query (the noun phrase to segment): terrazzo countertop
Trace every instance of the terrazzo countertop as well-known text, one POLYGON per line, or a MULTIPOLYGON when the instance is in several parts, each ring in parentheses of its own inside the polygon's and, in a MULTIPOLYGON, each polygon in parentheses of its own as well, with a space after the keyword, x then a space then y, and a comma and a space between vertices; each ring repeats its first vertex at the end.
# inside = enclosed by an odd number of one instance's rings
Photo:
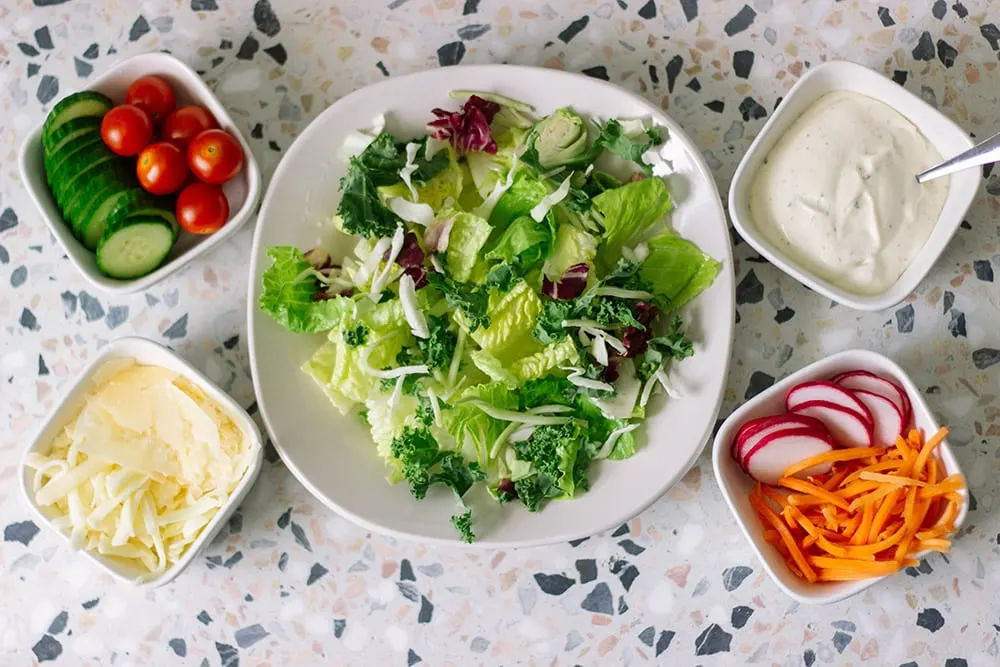
POLYGON ((983 191, 933 272, 904 304, 891 311, 861 315, 831 303, 777 271, 736 238, 737 335, 722 416, 776 379, 836 350, 858 345, 885 352, 903 365, 946 424, 972 490, 971 513, 950 556, 934 556, 846 602, 823 608, 801 607, 783 595, 761 570, 723 503, 706 454, 656 505, 614 531, 569 544, 531 550, 470 552, 405 543, 366 533, 315 503, 269 450, 268 464, 254 490, 218 540, 173 585, 147 593, 116 584, 33 522, 17 491, 15 465, 27 440, 62 388, 105 341, 134 333, 168 344, 213 377, 246 407, 253 404, 245 339, 246 265, 251 229, 144 294, 111 298, 83 282, 48 232, 17 176, 16 151, 53 102, 124 56, 166 48, 201 71, 249 138, 266 176, 305 125, 340 95, 385 77, 455 63, 512 62, 581 71, 646 95, 681 123, 698 143, 724 192, 737 162, 783 95, 811 65, 839 56, 883 71, 979 137, 1000 129, 999 16, 985 1, 887 3, 753 0, 589 0, 569 2, 469 0, 297 1, 147 0, 143 3, 51 0, 1 0, 0 5, 0 423, 0 664, 213 665, 622 665, 835 664, 985 666, 998 664, 1000 539, 995 507, 1000 450, 1000 295, 994 275, 1000 268, 1000 175, 986 170, 983 191))

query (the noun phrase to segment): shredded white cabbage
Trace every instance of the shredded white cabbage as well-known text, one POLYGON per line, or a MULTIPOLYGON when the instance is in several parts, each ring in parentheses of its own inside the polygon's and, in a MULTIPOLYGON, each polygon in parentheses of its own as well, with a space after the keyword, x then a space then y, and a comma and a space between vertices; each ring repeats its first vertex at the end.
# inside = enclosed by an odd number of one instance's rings
POLYGON ((102 555, 133 561, 143 573, 138 581, 156 579, 180 559, 244 477, 254 454, 250 439, 225 411, 194 385, 171 370, 120 360, 110 361, 94 375, 100 380, 76 418, 66 426, 46 454, 34 453, 25 458, 25 465, 34 470, 30 489, 37 504, 54 514, 53 525, 69 534, 71 547, 88 549, 102 555))
POLYGON ((592 353, 597 363, 603 366, 608 366, 609 358, 607 347, 604 337, 599 335, 595 337, 592 346, 592 353))
POLYGON ((449 98, 465 100, 474 95, 484 100, 495 103, 501 106, 508 107, 517 111, 527 113, 534 112, 535 107, 527 103, 501 94, 489 92, 461 89, 463 90, 454 90, 449 93, 449 98))
POLYGON ((652 298, 652 293, 640 290, 631 290, 610 286, 602 286, 594 289, 593 292, 596 296, 606 296, 636 300, 644 300, 652 298))
POLYGON ((345 162, 363 152, 385 128, 385 118, 384 114, 379 114, 372 119, 372 127, 369 131, 356 130, 351 132, 346 136, 339 153, 340 159, 345 162))
POLYGON ((420 311, 416 296, 415 283, 412 277, 404 274, 400 279, 399 286, 399 295, 403 308, 405 317, 409 325, 414 336, 425 339, 429 337, 429 331, 427 321, 423 313, 420 311))
MULTIPOLYGON (((390 241, 389 248, 389 255, 382 268, 373 276, 369 292, 370 298, 377 303, 380 301, 381 294, 386 287, 393 278, 399 275, 402 271, 397 271, 395 267, 395 261, 399 254, 403 245, 405 232, 403 226, 398 225, 390 241)), ((381 258, 385 251, 383 250, 377 257, 376 262, 381 258)))
POLYGON ((614 386, 608 383, 587 378, 582 376, 582 374, 571 374, 566 378, 573 384, 583 388, 606 391, 614 391, 614 386))
POLYGON ((372 250, 364 259, 354 276, 355 285, 359 287, 363 287, 378 267, 380 261, 385 252, 389 249, 392 240, 386 236, 378 240, 372 250))
POLYGON ((434 423, 438 428, 442 427, 441 416, 441 411, 437 395, 432 386, 426 390, 430 402, 434 416, 434 423))
POLYGON ((411 197, 411 201, 417 201, 418 197, 418 193, 412 183, 412 175, 418 167, 415 162, 416 156, 421 144, 414 142, 409 142, 406 146, 406 162, 399 172, 400 177, 406 185, 410 192, 411 197))
POLYGON ((441 273, 445 273, 445 269, 443 263, 437 254, 432 254, 430 257, 432 265, 436 272, 441 273))
POLYGON ((508 439, 509 442, 520 442, 527 441, 533 435, 535 428, 534 426, 521 426, 511 434, 508 439))
POLYGON ((398 404, 402 394, 402 389, 406 376, 404 375, 399 375, 396 379, 392 394, 390 396, 388 403, 390 410, 394 410, 398 404))
POLYGON ((563 417, 540 415, 501 409, 495 407, 483 401, 476 399, 464 401, 464 403, 475 406, 488 415, 498 420, 515 422, 524 424, 539 425, 554 425, 566 423, 571 419, 567 417, 563 417))
POLYGON ((532 208, 530 212, 531 217, 537 222, 542 222, 551 208, 566 198, 569 192, 572 175, 566 177, 556 189, 556 190, 542 198, 537 205, 532 208))
POLYGON ((613 430, 608 437, 596 453, 594 458, 606 458, 613 450, 615 444, 621 436, 634 430, 639 427, 640 423, 635 423, 613 430))
POLYGON ((423 226, 426 226, 433 222, 435 214, 433 208, 427 204, 408 201, 402 197, 390 197, 387 202, 390 209, 403 220, 423 226))
POLYGON ((446 140, 440 140, 428 135, 425 145, 424 154, 425 160, 431 160, 439 151, 448 147, 450 143, 446 140))
POLYGON ((516 152, 513 156, 511 165, 503 181, 498 181, 491 192, 484 201, 474 212, 478 216, 488 220, 500 198, 512 187, 518 159, 516 152))

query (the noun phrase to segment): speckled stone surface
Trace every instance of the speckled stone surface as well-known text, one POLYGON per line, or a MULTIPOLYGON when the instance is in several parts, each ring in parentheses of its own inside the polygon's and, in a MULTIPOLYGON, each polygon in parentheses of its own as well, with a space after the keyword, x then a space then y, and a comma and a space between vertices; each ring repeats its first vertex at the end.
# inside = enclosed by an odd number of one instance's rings
POLYGON ((986 173, 983 191, 933 272, 904 304, 891 311, 861 315, 830 303, 777 271, 742 243, 736 243, 737 337, 722 415, 776 379, 830 352, 857 345, 885 352, 903 365, 945 423, 976 499, 952 554, 928 559, 851 600, 825 608, 799 607, 773 586, 739 534, 713 481, 708 455, 656 505, 620 528, 579 542, 525 551, 468 552, 397 542, 364 532, 319 506, 272 455, 249 499, 204 556, 170 587, 146 593, 115 584, 33 522, 17 491, 15 465, 27 440, 64 385, 105 341, 132 333, 170 344, 249 407, 253 402, 245 340, 245 269, 251 229, 143 295, 110 298, 85 284, 56 245, 24 191, 15 166, 20 141, 54 101, 123 56, 166 48, 200 70, 247 134, 266 175, 304 126, 338 96, 382 78, 448 64, 510 62, 583 71, 641 93, 667 110, 699 143, 724 192, 737 162, 782 96, 808 67, 835 56, 867 64, 919 95, 979 137, 1000 130, 1000 14, 984 0, 893 3, 751 0, 585 0, 581 1, 409 0, 346 2, 188 0, 129 2, 0 0, 0 525, 0 664, 211 665, 730 665, 997 665, 1000 628, 1000 525, 994 513, 1000 464, 1000 242, 1000 174, 986 173))

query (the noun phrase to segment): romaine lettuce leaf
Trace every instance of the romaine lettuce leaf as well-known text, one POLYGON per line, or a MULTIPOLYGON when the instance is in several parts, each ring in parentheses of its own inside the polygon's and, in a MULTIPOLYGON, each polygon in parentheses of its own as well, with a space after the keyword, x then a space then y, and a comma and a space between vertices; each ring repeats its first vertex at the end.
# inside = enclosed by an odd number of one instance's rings
POLYGON ((666 234, 649 242, 649 254, 638 270, 641 280, 648 284, 654 292, 668 299, 670 311, 678 309, 693 299, 710 286, 721 269, 721 263, 701 251, 694 243, 674 234, 666 234))
POLYGON ((591 264, 597 252, 598 239, 571 223, 562 223, 557 228, 551 254, 547 258, 543 266, 543 273, 556 282, 570 267, 580 263, 591 264))
POLYGON ((514 361, 510 366, 510 372, 522 382, 529 380, 540 378, 552 370, 563 364, 576 364, 580 358, 574 341, 569 338, 565 338, 560 342, 545 346, 539 351, 533 354, 514 361))
POLYGON ((612 266, 621 257, 621 247, 629 243, 658 222, 672 209, 672 202, 666 186, 660 178, 647 178, 642 180, 628 183, 620 187, 600 193, 592 199, 594 208, 603 216, 604 234, 604 246, 602 250, 602 258, 607 266, 612 266))
MULTIPOLYGON (((437 211, 444 207, 446 202, 450 199, 458 200, 462 192, 464 180, 464 172, 461 166, 454 157, 453 149, 448 148, 449 164, 427 181, 414 184, 418 196, 417 202, 429 205, 433 209, 437 211)), ((380 201, 383 205, 393 197, 401 197, 409 201, 411 195, 409 189, 402 181, 378 188, 377 192, 380 201)))
MULTIPOLYGON (((504 262, 516 265, 523 272, 534 266, 544 258, 552 244, 553 233, 549 224, 536 222, 530 216, 521 216, 512 222, 497 240, 490 251, 486 253, 485 258, 491 262, 504 262)), ((551 216, 546 218, 551 221, 551 216)))
POLYGON ((539 203, 550 192, 550 188, 526 169, 519 169, 510 188, 500 197, 489 218, 490 224, 501 233, 518 218, 524 216, 529 216, 531 209, 539 203))
POLYGON ((493 155, 482 151, 469 153, 465 157, 472 180, 476 190, 482 199, 486 199, 492 191, 495 185, 504 179, 513 162, 513 151, 499 151, 493 155))
POLYGON ((502 410, 516 410, 518 403, 516 395, 501 382, 492 382, 473 386, 460 393, 452 407, 442 413, 442 420, 447 431, 462 448, 470 442, 480 464, 485 466, 489 464, 488 455, 489 450, 509 423, 491 417, 475 406, 461 401, 469 399, 478 399, 502 410))
MULTIPOLYGON (((519 281, 507 294, 490 294, 488 308, 489 326, 471 332, 471 336, 480 347, 503 361, 533 353, 538 347, 537 343, 530 338, 537 317, 541 309, 541 301, 533 289, 523 281, 519 281), (506 355, 507 351, 511 351, 512 355, 506 355)), ((460 313, 455 316, 460 325, 464 326, 464 319, 460 313)))
POLYGON ((475 366, 494 381, 500 382, 510 389, 516 389, 520 383, 516 374, 507 369, 501 361, 485 350, 475 350, 468 355, 475 366))
POLYGON ((267 254, 274 262, 262 275, 263 290, 259 303, 260 307, 284 327, 296 333, 310 333, 324 331, 337 326, 354 311, 354 300, 344 297, 316 301, 315 296, 321 290, 310 264, 299 249, 291 246, 268 247, 267 254))
POLYGON ((480 251, 493 230, 489 223, 484 219, 471 213, 457 212, 453 214, 453 222, 449 235, 448 246, 445 256, 448 272, 456 281, 465 282, 471 278, 474 268, 479 258, 480 251))

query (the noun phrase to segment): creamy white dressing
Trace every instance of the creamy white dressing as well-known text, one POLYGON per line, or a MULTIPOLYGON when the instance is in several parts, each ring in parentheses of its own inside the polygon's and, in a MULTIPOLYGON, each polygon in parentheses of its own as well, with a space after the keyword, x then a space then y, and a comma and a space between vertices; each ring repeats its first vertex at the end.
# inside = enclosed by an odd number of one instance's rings
POLYGON ((754 225, 771 244, 808 270, 841 288, 859 294, 878 294, 893 285, 920 251, 934 227, 948 195, 948 179, 939 179, 920 185, 914 175, 941 160, 941 156, 912 123, 886 104, 858 93, 841 91, 824 95, 805 110, 774 146, 758 171, 751 188, 750 207, 754 225))

